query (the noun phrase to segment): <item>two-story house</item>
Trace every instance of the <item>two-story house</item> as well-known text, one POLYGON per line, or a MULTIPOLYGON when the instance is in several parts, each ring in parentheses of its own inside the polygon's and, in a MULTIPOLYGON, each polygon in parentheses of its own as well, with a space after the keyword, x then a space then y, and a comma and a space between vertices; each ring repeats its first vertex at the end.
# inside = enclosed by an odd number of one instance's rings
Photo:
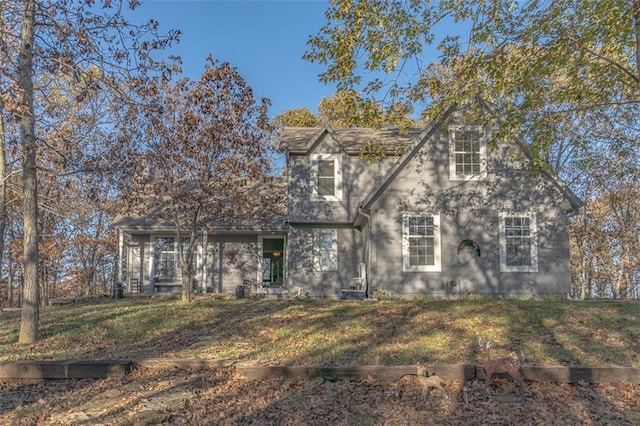
MULTIPOLYGON (((271 228, 237 230, 223 235, 210 230, 203 239, 199 267, 209 275, 200 277, 202 291, 229 291, 245 279, 281 286, 291 293, 301 291, 315 297, 373 297, 380 292, 397 295, 453 298, 468 294, 514 297, 544 296, 550 294, 567 295, 570 290, 568 215, 580 206, 580 200, 555 176, 545 170, 532 175, 526 142, 519 140, 492 145, 499 121, 484 104, 484 118, 479 121, 477 111, 469 115, 470 108, 452 108, 427 128, 403 133, 393 129, 285 128, 279 138, 286 155, 286 216, 271 228), (230 270, 230 260, 242 255, 245 270, 230 270), (274 264, 278 268, 275 281, 272 276, 274 264)), ((139 261, 143 256, 129 250, 129 266, 142 282, 153 277, 153 261, 146 267, 139 261)), ((159 231, 139 230, 135 240, 152 248, 159 231)), ((129 235, 133 230, 125 221, 116 226, 129 235)))

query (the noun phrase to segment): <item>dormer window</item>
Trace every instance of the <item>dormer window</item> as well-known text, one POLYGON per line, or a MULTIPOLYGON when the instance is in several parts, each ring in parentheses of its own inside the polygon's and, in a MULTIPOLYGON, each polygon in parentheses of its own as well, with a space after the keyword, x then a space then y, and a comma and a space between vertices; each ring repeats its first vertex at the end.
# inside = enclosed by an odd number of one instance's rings
POLYGON ((480 180, 486 178, 486 143, 485 132, 481 126, 449 126, 449 162, 450 180, 480 180))
POLYGON ((336 154, 315 154, 311 156, 311 176, 312 200, 321 201, 342 201, 342 165, 341 156, 336 154))
POLYGON ((323 196, 335 196, 335 171, 336 161, 332 159, 322 160, 318 160, 318 195, 323 196))

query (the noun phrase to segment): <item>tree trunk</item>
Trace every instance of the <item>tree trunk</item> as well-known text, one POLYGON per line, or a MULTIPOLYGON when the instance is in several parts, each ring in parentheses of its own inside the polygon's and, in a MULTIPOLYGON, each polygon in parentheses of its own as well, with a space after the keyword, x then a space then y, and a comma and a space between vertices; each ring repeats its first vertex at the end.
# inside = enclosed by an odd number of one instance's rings
POLYGON ((635 43, 636 69, 637 77, 640 77, 640 0, 633 0, 633 13, 634 21, 635 43))
POLYGON ((13 304, 13 280, 14 274, 13 270, 9 265, 8 269, 7 284, 8 288, 7 299, 7 306, 12 308, 13 304))
POLYGON ((190 243, 185 254, 182 238, 182 234, 180 231, 182 224, 178 218, 174 218, 174 222, 176 226, 176 237, 178 253, 179 264, 181 272, 181 281, 182 285, 181 298, 184 303, 190 303, 192 299, 192 292, 193 264, 192 260, 193 244, 193 232, 191 232, 190 243))
MULTIPOLYGON (((0 100, 0 272, 3 268, 5 246, 5 240, 7 224, 6 193, 6 140, 4 124, 4 105, 0 100)), ((8 287, 8 299, 10 299, 11 289, 8 287)))
POLYGON ((93 236, 95 242, 93 246, 89 251, 89 267, 87 272, 87 276, 90 294, 93 295, 97 293, 97 258, 98 246, 97 242, 102 235, 103 223, 103 213, 101 210, 98 214, 98 222, 95 227, 95 231, 93 236))
POLYGON ((183 272, 182 275, 182 301, 186 303, 190 303, 192 298, 191 285, 191 278, 189 272, 183 272))
POLYGON ((39 310, 38 263, 39 257, 37 235, 37 192, 35 123, 33 99, 33 50, 35 27, 35 0, 26 0, 22 25, 20 54, 18 59, 20 98, 19 99, 19 117, 21 137, 23 152, 23 183, 24 263, 24 291, 19 339, 19 343, 34 343, 38 338, 39 310))
POLYGON ((178 244, 179 250, 179 255, 181 271, 182 285, 182 301, 186 303, 190 303, 192 299, 192 285, 191 287, 193 271, 190 251, 192 251, 190 246, 185 254, 182 241, 178 244))
POLYGON ((38 271, 40 275, 39 279, 40 287, 39 293, 40 305, 41 307, 45 307, 47 305, 49 298, 49 286, 48 288, 50 266, 43 266, 45 267, 40 266, 38 271))

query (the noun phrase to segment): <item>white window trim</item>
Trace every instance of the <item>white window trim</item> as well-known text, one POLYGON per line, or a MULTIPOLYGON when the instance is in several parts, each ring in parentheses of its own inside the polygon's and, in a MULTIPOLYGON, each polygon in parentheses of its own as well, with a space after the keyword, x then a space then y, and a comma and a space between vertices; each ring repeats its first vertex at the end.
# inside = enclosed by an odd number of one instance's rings
POLYGON ((152 235, 151 248, 151 257, 150 261, 151 265, 151 278, 153 282, 157 276, 156 273, 157 273, 156 268, 158 266, 156 263, 156 256, 158 256, 162 253, 156 253, 157 245, 157 241, 160 239, 173 239, 173 251, 172 249, 174 260, 173 259, 174 267, 173 278, 179 275, 180 270, 179 265, 178 249, 175 240, 176 239, 174 235, 164 235, 152 235))
MULTIPOLYGON (((181 276, 181 261, 179 253, 179 249, 176 236, 175 235, 157 234, 152 234, 151 239, 150 258, 149 260, 150 276, 153 281, 156 276, 156 272, 155 267, 157 266, 155 262, 156 258, 156 254, 161 254, 156 252, 156 241, 159 239, 172 239, 173 241, 174 273, 174 278, 177 279, 181 276)), ((195 251, 193 256, 194 270, 198 272, 199 264, 202 260, 202 246, 200 241, 197 239, 194 248, 195 251)), ((189 244, 189 237, 181 237, 181 241, 183 245, 183 251, 185 246, 189 244)))
POLYGON ((485 180, 487 177, 487 149, 486 132, 484 132, 482 126, 456 125, 451 125, 448 129, 449 157, 449 179, 455 181, 464 181, 485 180), (481 170, 479 174, 471 175, 458 175, 456 172, 455 147, 455 135, 456 131, 480 131, 484 133, 480 140, 480 156, 481 170))
POLYGON ((338 271, 338 254, 337 233, 337 229, 315 229, 313 236, 313 258, 315 271, 320 271, 324 272, 331 271, 338 271), (331 263, 324 262, 324 257, 320 256, 317 244, 321 234, 325 234, 328 233, 332 233, 331 263))
POLYGON ((501 212, 499 215, 499 235, 500 257, 500 272, 538 272, 538 258, 537 235, 537 225, 535 212, 501 212), (507 265, 506 242, 505 217, 528 217, 530 220, 531 246, 531 265, 507 265))
POLYGON ((312 192, 311 197, 312 201, 342 201, 343 196, 342 185, 342 156, 338 154, 313 154, 310 156, 311 164, 311 183, 310 181, 312 192), (318 194, 318 181, 319 161, 333 160, 335 163, 334 171, 335 175, 334 188, 334 195, 322 195, 318 194))
POLYGON ((402 246, 403 268, 403 272, 441 272, 442 268, 441 263, 441 237, 440 214, 422 213, 402 212, 402 246), (411 217, 433 217, 434 227, 434 265, 411 265, 410 261, 409 238, 408 231, 409 233, 408 220, 411 217))

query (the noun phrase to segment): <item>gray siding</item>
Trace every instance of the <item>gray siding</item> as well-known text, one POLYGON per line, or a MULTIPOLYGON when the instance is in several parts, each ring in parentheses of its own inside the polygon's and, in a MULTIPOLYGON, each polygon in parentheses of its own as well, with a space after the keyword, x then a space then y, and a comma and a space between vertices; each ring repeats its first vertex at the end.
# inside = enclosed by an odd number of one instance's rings
POLYGON ((441 215, 441 236, 442 272, 403 272, 400 211, 377 212, 373 223, 376 237, 372 244, 374 262, 369 273, 369 283, 375 291, 406 295, 426 295, 436 297, 443 297, 471 294, 526 296, 550 293, 568 294, 570 285, 569 254, 563 224, 563 214, 543 219, 545 212, 537 215, 539 269, 537 273, 531 272, 500 272, 498 232, 498 211, 487 210, 482 214, 483 221, 469 219, 469 214, 460 212, 457 217, 441 215), (481 256, 477 257, 468 251, 457 254, 459 243, 466 238, 476 241, 481 249, 481 256), (452 281, 456 283, 455 288, 449 285, 452 281))
POLYGON ((340 290, 349 287, 351 280, 358 275, 357 265, 362 255, 360 248, 361 234, 359 230, 350 228, 337 229, 337 271, 317 271, 314 262, 313 234, 315 228, 309 227, 297 227, 291 227, 288 236, 288 261, 287 265, 289 282, 289 291, 295 294, 301 286, 311 297, 336 298, 340 296, 340 290))
POLYGON ((384 176, 398 157, 388 157, 368 166, 359 156, 345 153, 331 135, 326 133, 320 140, 309 155, 289 155, 287 167, 289 178, 288 215, 290 223, 345 223, 353 221, 358 205, 379 180, 384 176), (343 197, 342 201, 312 201, 310 154, 340 154, 342 159, 343 197))
POLYGON ((448 138, 444 133, 437 143, 427 145, 398 176, 372 206, 374 266, 369 280, 374 289, 399 294, 444 297, 470 293, 519 296, 549 293, 569 293, 570 279, 566 202, 554 186, 541 177, 529 177, 527 170, 515 167, 498 151, 488 151, 488 178, 482 181, 449 181, 448 176, 448 138), (500 272, 498 215, 501 211, 536 212, 539 272, 500 272), (440 214, 442 272, 402 272, 402 214, 404 212, 440 214), (479 258, 465 251, 460 255, 456 254, 459 244, 463 239, 471 239, 479 244, 482 254, 479 258))
POLYGON ((258 245, 257 236, 220 236, 209 238, 210 264, 210 273, 208 291, 223 293, 234 293, 237 286, 242 285, 246 279, 254 283, 258 281, 261 256, 258 245))

